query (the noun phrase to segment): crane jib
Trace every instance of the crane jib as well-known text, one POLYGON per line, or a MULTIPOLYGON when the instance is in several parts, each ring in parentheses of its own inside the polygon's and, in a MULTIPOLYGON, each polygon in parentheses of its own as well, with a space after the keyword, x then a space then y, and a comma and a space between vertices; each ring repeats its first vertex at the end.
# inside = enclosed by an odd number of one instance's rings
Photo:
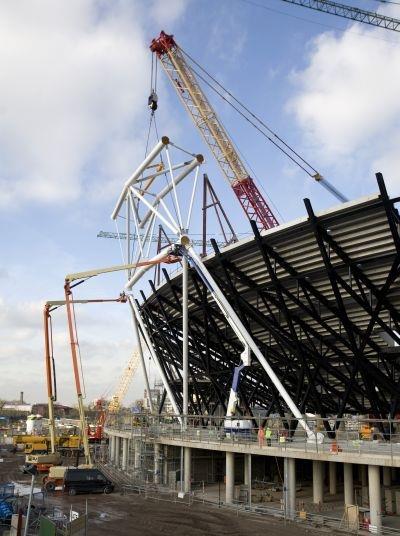
POLYGON ((215 112, 199 84, 193 71, 187 62, 172 35, 161 32, 159 37, 153 40, 150 46, 151 51, 156 54, 168 77, 175 88, 179 97, 215 158, 222 171, 225 178, 233 190, 249 220, 254 220, 260 230, 278 226, 278 222, 271 209, 249 174, 230 137, 215 112))

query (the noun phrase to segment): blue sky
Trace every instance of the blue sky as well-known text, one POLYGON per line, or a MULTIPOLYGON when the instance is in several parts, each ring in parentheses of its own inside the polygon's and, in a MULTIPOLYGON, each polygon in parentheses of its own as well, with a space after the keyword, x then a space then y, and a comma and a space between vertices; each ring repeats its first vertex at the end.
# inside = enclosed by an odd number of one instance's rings
MULTIPOLYGON (((0 268, 0 321, 1 348, 0 398, 15 398, 22 389, 29 400, 45 400, 41 309, 46 299, 61 298, 65 273, 121 262, 118 242, 95 238, 98 230, 115 230, 109 217, 124 181, 143 158, 149 117, 146 105, 150 81, 149 41, 162 30, 175 34, 177 42, 351 199, 376 192, 374 173, 382 170, 392 194, 399 195, 398 177, 400 130, 400 49, 397 34, 285 4, 279 0, 221 0, 83 1, 19 0, 0 3, 0 28, 5 45, 0 53, 3 68, 0 74, 0 197, 2 240, 0 268)), ((295 167, 235 114, 227 105, 210 96, 222 119, 284 222, 304 215, 302 199, 309 196, 318 211, 337 203, 334 199, 295 167)), ((77 310, 88 401, 109 391, 116 382, 134 344, 127 306, 84 306, 77 310)), ((207 160, 205 168, 239 232, 248 232, 248 225, 233 196, 161 70, 159 72, 159 131, 194 152, 202 152, 207 160)), ((74 401, 64 312, 54 314, 55 342, 60 401, 74 401)), ((79 296, 117 296, 123 286, 122 274, 95 279, 79 290, 79 296)), ((382 10, 400 18, 400 6, 381 6, 377 1, 351 1, 351 5, 382 10)), ((138 374, 129 397, 142 396, 142 379, 138 374)))

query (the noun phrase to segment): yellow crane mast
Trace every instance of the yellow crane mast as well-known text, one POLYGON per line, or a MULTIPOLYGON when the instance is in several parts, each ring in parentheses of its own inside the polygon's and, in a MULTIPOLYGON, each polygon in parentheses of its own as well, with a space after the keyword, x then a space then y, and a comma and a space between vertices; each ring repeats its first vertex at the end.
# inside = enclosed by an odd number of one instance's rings
POLYGON ((108 410, 111 413, 117 412, 120 408, 125 397, 134 375, 138 367, 140 360, 140 354, 138 348, 135 348, 133 352, 131 357, 128 362, 121 377, 117 388, 109 403, 108 410))

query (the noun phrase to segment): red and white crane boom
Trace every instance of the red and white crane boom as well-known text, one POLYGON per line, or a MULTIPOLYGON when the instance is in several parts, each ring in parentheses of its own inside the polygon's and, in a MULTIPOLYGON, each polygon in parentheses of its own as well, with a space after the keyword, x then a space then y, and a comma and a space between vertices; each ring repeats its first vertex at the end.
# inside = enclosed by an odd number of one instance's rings
POLYGON ((179 96, 217 161, 239 201, 249 220, 254 220, 260 230, 267 229, 277 226, 278 222, 258 188, 248 172, 233 143, 201 88, 192 69, 188 64, 182 52, 172 36, 162 31, 157 39, 153 39, 150 48, 152 52, 156 53, 168 77, 175 88, 179 96))

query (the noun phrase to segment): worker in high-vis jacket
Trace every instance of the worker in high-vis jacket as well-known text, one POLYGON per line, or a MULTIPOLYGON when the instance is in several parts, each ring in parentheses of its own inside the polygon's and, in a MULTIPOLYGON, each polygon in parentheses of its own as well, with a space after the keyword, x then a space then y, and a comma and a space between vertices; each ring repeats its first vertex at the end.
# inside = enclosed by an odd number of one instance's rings
POLYGON ((268 425, 265 430, 265 438, 268 446, 271 446, 271 443, 272 431, 268 425))
POLYGON ((259 447, 263 447, 264 443, 264 430, 262 426, 260 426, 258 430, 258 441, 259 447))

